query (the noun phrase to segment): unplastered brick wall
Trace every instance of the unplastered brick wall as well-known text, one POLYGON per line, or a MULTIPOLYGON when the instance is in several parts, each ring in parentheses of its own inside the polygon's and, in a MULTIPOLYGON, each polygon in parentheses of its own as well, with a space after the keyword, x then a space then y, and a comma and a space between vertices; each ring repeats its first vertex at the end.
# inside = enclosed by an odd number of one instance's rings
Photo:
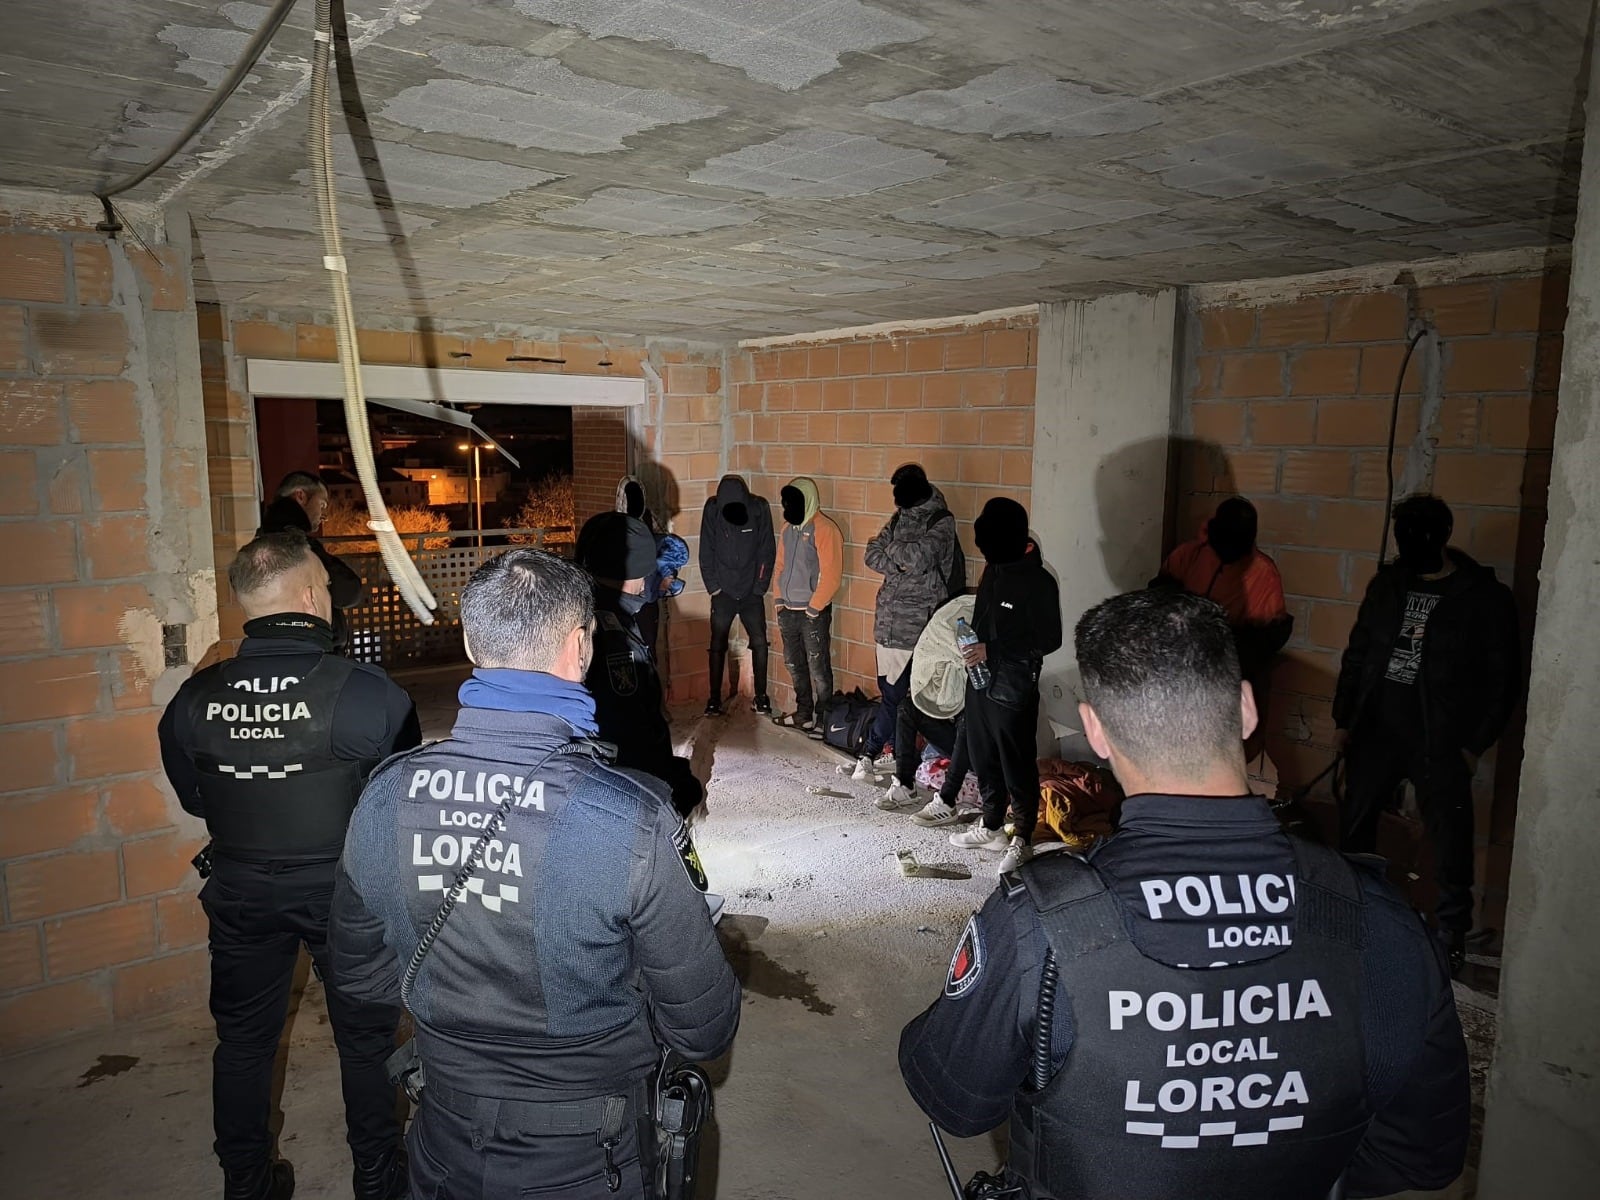
POLYGON ((183 814, 160 775, 155 731, 160 709, 216 632, 186 219, 134 211, 145 249, 127 233, 114 240, 95 230, 100 208, 47 193, 0 193, 0 697, 0 756, 7 768, 0 818, 3 918, 0 922, 0 1054, 203 999, 206 970, 205 931, 189 860, 200 843, 198 824, 183 814))
MULTIPOLYGON (((1532 639, 1565 311, 1566 275, 1541 271, 1509 277, 1465 278, 1424 286, 1306 294, 1264 303, 1234 302, 1198 307, 1189 317, 1177 536, 1191 538, 1221 497, 1246 495, 1259 507, 1261 547, 1277 560, 1296 627, 1274 677, 1266 746, 1285 784, 1296 785, 1316 775, 1332 758, 1331 698, 1343 648, 1376 562, 1386 492, 1385 461, 1392 401, 1412 316, 1427 320, 1441 339, 1436 360, 1421 342, 1403 380, 1393 464, 1398 491, 1432 491, 1448 501, 1456 515, 1454 543, 1493 568, 1517 595, 1525 644, 1532 639)), ((1521 715, 1477 774, 1480 863, 1492 924, 1503 898, 1521 754, 1521 715)))
MULTIPOLYGON (((1037 320, 1032 313, 922 330, 907 329, 819 342, 803 341, 740 351, 730 357, 732 413, 732 467, 773 504, 775 524, 781 529, 779 490, 795 475, 816 479, 823 510, 838 523, 845 536, 845 578, 834 604, 833 653, 837 687, 876 689, 873 617, 881 577, 864 566, 865 547, 894 511, 889 476, 902 462, 919 461, 951 507, 968 560, 968 583, 975 585, 982 564, 972 540, 972 521, 988 497, 1006 495, 1028 504, 1031 491, 1037 320)), ((792 704, 792 693, 772 624, 774 701, 792 704)))

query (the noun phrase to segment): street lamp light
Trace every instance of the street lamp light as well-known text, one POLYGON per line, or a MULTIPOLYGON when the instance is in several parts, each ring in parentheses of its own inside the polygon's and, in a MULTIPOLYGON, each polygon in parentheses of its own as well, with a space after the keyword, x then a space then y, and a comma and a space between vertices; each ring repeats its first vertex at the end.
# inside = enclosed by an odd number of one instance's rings
POLYGON ((475 441, 457 444, 460 450, 472 450, 472 475, 477 534, 477 545, 481 552, 483 545, 483 516, 481 486, 480 455, 481 446, 475 441))

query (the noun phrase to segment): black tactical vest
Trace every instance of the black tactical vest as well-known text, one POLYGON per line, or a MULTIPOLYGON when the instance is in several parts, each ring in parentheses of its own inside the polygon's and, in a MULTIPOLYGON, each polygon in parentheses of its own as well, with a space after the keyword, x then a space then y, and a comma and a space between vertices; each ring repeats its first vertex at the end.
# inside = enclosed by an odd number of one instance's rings
MULTIPOLYGON (((1011 1170, 1029 1182, 1032 1200, 1174 1200, 1227 1195, 1228 1200, 1322 1200, 1352 1157, 1368 1125, 1361 1018, 1360 893, 1352 868, 1334 852, 1294 840, 1298 871, 1293 906, 1272 921, 1291 932, 1292 945, 1272 957, 1227 966, 1178 968, 1144 956, 1129 937, 1129 915, 1089 862, 1064 853, 1042 857, 1021 872, 1060 967, 1060 995, 1070 1001, 1075 1037, 1066 1063, 1043 1091, 1020 1094, 1012 1112, 1011 1170)), ((1249 887, 1249 875, 1206 877, 1249 887)))
POLYGON ((344 658, 325 654, 303 680, 283 680, 279 690, 264 693, 240 688, 243 675, 260 671, 259 661, 230 660, 197 675, 189 700, 194 743, 191 750, 201 778, 200 789, 209 831, 219 854, 250 861, 335 859, 341 854, 347 824, 362 789, 361 764, 335 758, 331 750, 335 703, 356 666, 344 658))

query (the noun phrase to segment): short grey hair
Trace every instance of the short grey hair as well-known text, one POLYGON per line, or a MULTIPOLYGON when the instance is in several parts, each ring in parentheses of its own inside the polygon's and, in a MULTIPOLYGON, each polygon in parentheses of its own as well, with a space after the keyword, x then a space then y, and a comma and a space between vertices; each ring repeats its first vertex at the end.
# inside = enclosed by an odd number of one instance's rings
POLYGON ((570 562, 540 550, 519 547, 486 562, 474 571, 463 591, 460 604, 462 628, 478 667, 550 671, 564 642, 574 628, 587 627, 594 618, 593 581, 584 570, 570 562))
POLYGON ((326 486, 318 475, 305 471, 291 471, 282 479, 275 493, 275 497, 280 498, 290 496, 297 491, 305 491, 309 492, 326 491, 326 486))
POLYGON ((304 567, 307 559, 313 552, 305 534, 296 528, 261 534, 241 548, 228 569, 228 581, 236 597, 245 597, 268 591, 282 576, 304 567))

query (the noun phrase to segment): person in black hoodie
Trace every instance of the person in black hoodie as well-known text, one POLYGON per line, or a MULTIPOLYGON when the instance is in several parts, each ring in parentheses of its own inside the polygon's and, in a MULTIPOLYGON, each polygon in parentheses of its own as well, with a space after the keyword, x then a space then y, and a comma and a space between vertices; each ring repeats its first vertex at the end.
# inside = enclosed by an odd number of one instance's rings
POLYGON ((321 524, 329 505, 327 489, 318 476, 310 472, 292 471, 282 479, 271 503, 266 506, 256 536, 293 529, 304 533, 312 551, 327 570, 333 607, 332 621, 335 652, 344 653, 348 642, 348 626, 343 610, 354 607, 362 602, 365 587, 356 571, 327 550, 313 533, 321 524))
POLYGON ((643 521, 624 512, 606 512, 590 518, 582 528, 576 543, 576 560, 594 579, 595 620, 594 651, 584 682, 594 699, 599 738, 617 746, 616 767, 641 771, 667 784, 672 790, 672 803, 686 819, 704 800, 704 790, 686 759, 676 755, 664 708, 661 678, 637 620, 644 605, 645 579, 656 567, 656 539, 643 521))
POLYGON ((1449 544, 1454 517, 1445 501, 1428 494, 1402 499, 1393 515, 1397 560, 1381 568, 1369 584, 1342 659, 1333 708, 1337 746, 1347 755, 1346 786, 1341 812, 1341 850, 1363 854, 1375 849, 1379 816, 1403 780, 1411 780, 1432 843, 1439 886, 1438 929, 1456 971, 1465 961, 1465 937, 1472 923, 1474 867, 1472 780, 1480 756, 1502 735, 1516 701, 1520 684, 1518 617, 1511 592, 1492 571, 1449 544))
POLYGON ((749 640, 754 689, 754 707, 756 712, 771 715, 771 703, 767 694, 768 646, 765 597, 771 585, 777 549, 770 503, 765 498, 751 494, 743 478, 732 474, 722 477, 716 493, 703 507, 698 558, 703 580, 711 597, 710 696, 704 713, 709 716, 723 715, 722 692, 725 680, 729 635, 735 615, 741 620, 749 640))
POLYGON ((1061 646, 1063 640, 1058 583, 1043 567, 1041 553, 1029 534, 1027 509, 1012 499, 999 497, 989 500, 974 524, 974 539, 986 562, 975 599, 973 627, 980 641, 964 650, 968 667, 986 663, 990 680, 984 689, 974 687, 969 676, 964 713, 969 753, 983 799, 982 821, 974 828, 951 836, 953 846, 1003 852, 998 871, 1003 874, 1028 860, 1039 804, 1039 780, 1037 763, 1038 681, 1044 658, 1061 646), (1003 831, 1008 805, 1015 813, 1015 831, 1008 843, 1003 831))

